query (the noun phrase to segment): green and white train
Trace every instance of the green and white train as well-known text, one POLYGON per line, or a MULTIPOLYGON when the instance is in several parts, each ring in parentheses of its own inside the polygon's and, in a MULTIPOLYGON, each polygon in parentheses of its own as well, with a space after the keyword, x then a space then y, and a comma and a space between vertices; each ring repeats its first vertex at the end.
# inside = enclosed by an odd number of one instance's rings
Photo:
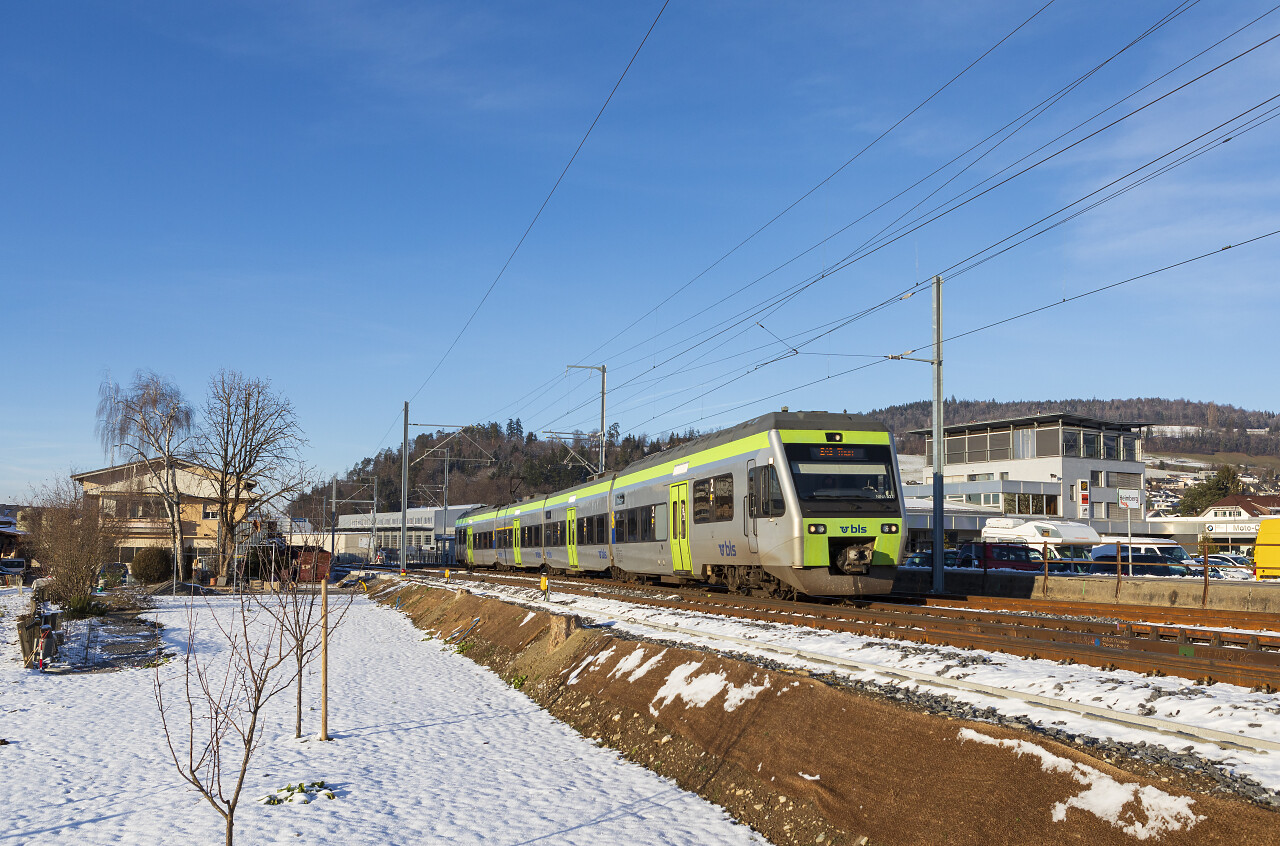
POLYGON ((572 488, 505 506, 476 508, 458 518, 455 541, 460 561, 468 567, 608 574, 628 580, 662 577, 724 585, 737 592, 839 596, 889 593, 905 540, 904 506, 892 437, 885 426, 860 415, 785 411, 766 415, 642 459, 623 469, 572 488))

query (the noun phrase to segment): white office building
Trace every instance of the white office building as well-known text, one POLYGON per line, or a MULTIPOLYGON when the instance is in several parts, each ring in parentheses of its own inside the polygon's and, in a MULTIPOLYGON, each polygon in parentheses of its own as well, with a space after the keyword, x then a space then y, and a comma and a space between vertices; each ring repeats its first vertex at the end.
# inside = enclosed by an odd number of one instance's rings
MULTIPOLYGON (((1140 492, 1145 488, 1141 443, 1143 423, 1107 421, 1078 415, 1054 413, 1001 420, 954 424, 944 427, 944 494, 948 502, 989 509, 1002 516, 1067 519, 1086 523, 1102 534, 1123 534, 1127 529, 1131 510, 1123 508, 1121 492, 1140 492)), ((932 497, 932 430, 915 430, 926 438, 926 468, 922 486, 904 485, 907 497, 932 497)), ((1134 534, 1147 531, 1140 503, 1131 513, 1134 534)))

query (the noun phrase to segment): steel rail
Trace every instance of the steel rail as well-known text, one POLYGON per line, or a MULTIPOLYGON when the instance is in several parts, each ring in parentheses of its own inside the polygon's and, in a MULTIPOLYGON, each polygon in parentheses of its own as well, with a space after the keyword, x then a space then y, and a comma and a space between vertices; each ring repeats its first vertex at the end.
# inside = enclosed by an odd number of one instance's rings
MULTIPOLYGON (((1157 732, 1178 740, 1209 742, 1226 749, 1265 752, 1280 752, 1280 742, 1217 730, 1161 718, 1121 712, 1102 707, 917 671, 888 667, 722 633, 706 632, 634 617, 623 613, 613 613, 608 616, 639 626, 662 632, 728 644, 738 647, 847 671, 867 672, 894 680, 910 681, 923 686, 980 694, 1000 699, 1025 702, 1050 710, 1077 715, 1129 728, 1157 732)), ((521 603, 558 612, 564 611, 562 604, 542 600, 539 592, 536 597, 519 597, 521 603)), ((499 577, 469 578, 466 580, 526 587, 529 580, 499 577)), ((588 596, 594 592, 558 587, 557 592, 588 596)), ((656 604, 660 600, 640 604, 656 604)), ((624 601, 636 601, 633 596, 624 601)))
MULTIPOLYGON (((1183 636, 1170 640, 1140 636, 1141 629, 1120 629, 1100 623, 1016 616, 1012 623, 989 619, 968 619, 927 611, 910 611, 896 605, 881 609, 829 606, 715 594, 685 594, 676 599, 640 596, 629 584, 624 593, 601 586, 580 587, 571 580, 567 585, 562 582, 556 589, 561 592, 676 610, 694 611, 868 636, 1004 653, 1024 657, 1080 663, 1103 668, 1182 677, 1208 683, 1226 683, 1269 690, 1280 689, 1280 652, 1263 650, 1257 636, 1244 648, 1228 646, 1213 639, 1213 633, 1203 633, 1198 643, 1182 628, 1183 636)), ((531 580, 501 575, 459 575, 455 578, 521 586, 531 580)))

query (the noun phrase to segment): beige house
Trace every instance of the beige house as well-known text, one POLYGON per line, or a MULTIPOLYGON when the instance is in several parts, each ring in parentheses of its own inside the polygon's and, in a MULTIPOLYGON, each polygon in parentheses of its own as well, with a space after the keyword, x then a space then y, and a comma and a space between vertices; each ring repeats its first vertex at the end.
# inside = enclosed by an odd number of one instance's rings
MULTIPOLYGON (((104 512, 124 520, 124 538, 121 542, 119 560, 129 564, 140 549, 152 546, 170 548, 172 544, 171 528, 163 498, 146 464, 140 461, 71 475, 72 480, 82 485, 86 497, 99 499, 104 512)), ((198 557, 216 555, 219 535, 216 475, 214 471, 189 461, 176 460, 177 486, 181 496, 181 521, 185 558, 190 563, 198 557)))

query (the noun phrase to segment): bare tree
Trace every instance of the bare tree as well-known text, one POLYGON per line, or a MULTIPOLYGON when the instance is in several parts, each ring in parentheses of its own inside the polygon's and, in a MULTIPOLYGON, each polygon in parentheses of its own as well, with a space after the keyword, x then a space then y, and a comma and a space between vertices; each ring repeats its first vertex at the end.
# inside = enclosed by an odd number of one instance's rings
POLYGON ((212 615, 228 649, 224 655, 201 655, 196 647, 197 599, 188 604, 187 644, 181 659, 180 696, 166 697, 166 665, 157 665, 153 689, 170 756, 181 777, 189 784, 225 819, 225 846, 233 845, 235 816, 250 762, 261 740, 263 729, 261 714, 269 700, 288 687, 293 678, 282 670, 289 657, 276 617, 260 612, 246 595, 241 595, 230 622, 212 615))
MULTIPOLYGON (((310 584, 299 581, 291 581, 282 585, 281 590, 265 593, 257 599, 265 612, 275 618, 279 627, 284 651, 291 656, 295 682, 295 738, 302 738, 303 698, 305 671, 318 655, 321 647, 321 627, 323 623, 318 583, 310 584)), ((327 622, 330 636, 341 623, 355 595, 348 593, 339 598, 331 594, 327 622)))
POLYGON ((194 413, 176 385, 152 371, 135 372, 133 382, 125 389, 108 377, 100 385, 96 427, 104 452, 113 455, 118 448, 131 461, 140 462, 154 490, 162 500, 169 523, 175 569, 180 568, 183 557, 183 532, 181 516, 181 491, 177 479, 178 465, 189 448, 194 413))
MULTIPOLYGON (((289 577, 278 592, 264 594, 263 608, 278 619, 286 649, 292 655, 295 674, 295 738, 302 737, 304 682, 307 668, 317 656, 321 647, 320 629, 324 622, 321 611, 319 583, 303 581, 304 578, 316 579, 328 577, 327 569, 320 566, 333 515, 326 511, 325 503, 312 500, 312 508, 304 510, 306 528, 300 532, 296 525, 290 537, 291 555, 298 555, 290 564, 289 577)), ((327 623, 330 635, 340 625, 354 598, 354 593, 337 596, 330 593, 327 623)), ((298 501, 292 510, 297 511, 298 501)))
POLYGON ((226 576, 234 556, 237 530, 254 510, 262 511, 280 505, 302 491, 306 478, 306 469, 300 457, 300 450, 305 444, 290 401, 273 391, 269 380, 246 377, 236 371, 222 370, 211 378, 204 407, 202 424, 195 438, 195 459, 213 473, 219 530, 219 576, 226 576))
POLYGON ((45 572, 54 579, 49 595, 63 603, 92 594, 102 563, 113 560, 114 550, 121 536, 120 520, 104 512, 96 497, 85 497, 81 485, 69 479, 60 479, 32 491, 32 506, 23 509, 22 520, 28 535, 25 543, 45 572))

